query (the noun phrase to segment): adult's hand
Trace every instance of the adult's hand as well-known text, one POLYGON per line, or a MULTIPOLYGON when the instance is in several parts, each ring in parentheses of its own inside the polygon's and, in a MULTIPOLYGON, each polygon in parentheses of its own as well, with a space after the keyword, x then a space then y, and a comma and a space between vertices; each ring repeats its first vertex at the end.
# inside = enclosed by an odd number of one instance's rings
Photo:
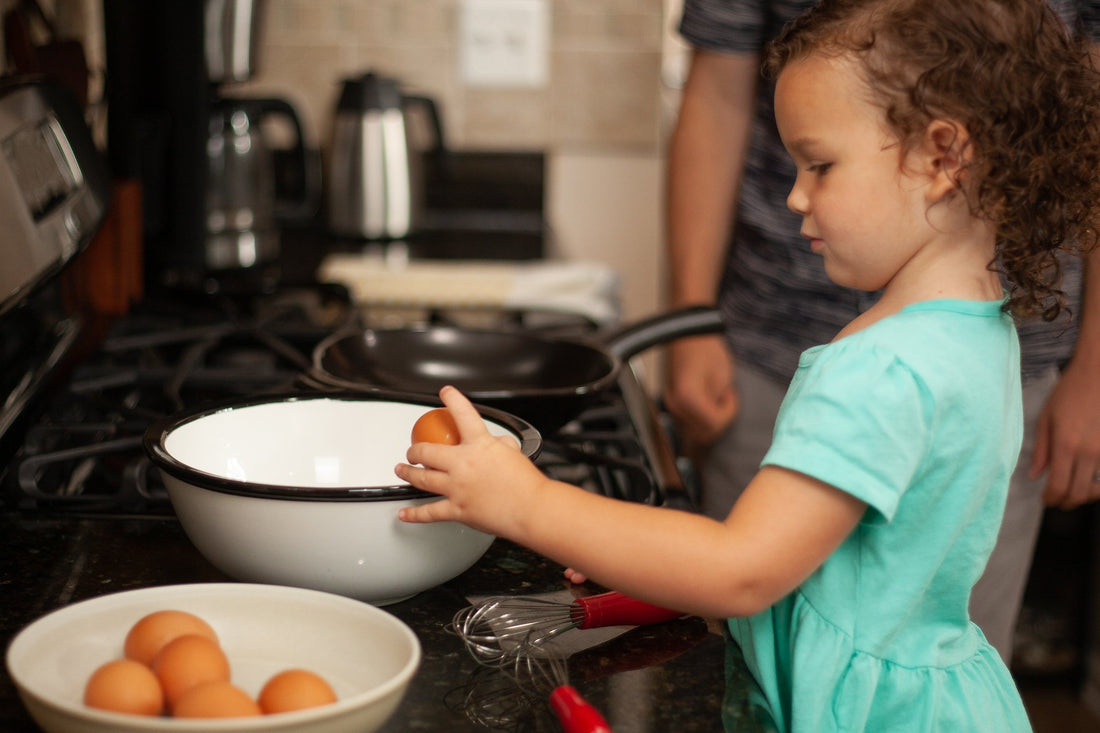
POLYGON ((1070 509, 1100 498, 1100 462, 1100 377, 1087 363, 1071 361, 1053 390, 1039 418, 1035 448, 1028 473, 1034 479, 1047 470, 1047 480, 1043 499, 1048 506, 1070 509))
POLYGON ((682 433, 683 440, 690 446, 699 447, 710 445, 734 419, 738 410, 738 398, 732 387, 734 362, 723 336, 701 336, 678 340, 668 347, 668 357, 665 400, 682 433))

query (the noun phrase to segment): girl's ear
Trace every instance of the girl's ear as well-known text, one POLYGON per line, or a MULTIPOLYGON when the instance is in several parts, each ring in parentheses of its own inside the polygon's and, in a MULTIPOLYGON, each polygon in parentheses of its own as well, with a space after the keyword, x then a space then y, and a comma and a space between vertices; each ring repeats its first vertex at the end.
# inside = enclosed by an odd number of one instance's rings
POLYGON ((925 132, 920 151, 923 157, 923 169, 929 176, 930 181, 929 196, 929 203, 934 203, 942 200, 956 190, 961 189, 966 165, 970 159, 969 137, 964 126, 954 121, 938 119, 931 122, 925 132))

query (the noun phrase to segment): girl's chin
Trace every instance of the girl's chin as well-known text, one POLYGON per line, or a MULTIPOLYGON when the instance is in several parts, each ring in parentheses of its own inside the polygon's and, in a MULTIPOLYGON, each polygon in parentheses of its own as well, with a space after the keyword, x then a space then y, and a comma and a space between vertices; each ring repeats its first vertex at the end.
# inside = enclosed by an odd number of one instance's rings
POLYGON ((824 261, 825 272, 828 278, 835 284, 841 287, 859 290, 867 290, 863 281, 854 273, 849 269, 839 267, 828 258, 826 257, 824 261))

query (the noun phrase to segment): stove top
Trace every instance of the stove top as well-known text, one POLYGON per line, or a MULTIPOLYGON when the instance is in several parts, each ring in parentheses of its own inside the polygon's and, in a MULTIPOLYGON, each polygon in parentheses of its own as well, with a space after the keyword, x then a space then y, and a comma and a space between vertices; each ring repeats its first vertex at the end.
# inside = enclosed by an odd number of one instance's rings
MULTIPOLYGON (((158 472, 143 453, 142 436, 153 420, 187 408, 232 398, 316 388, 305 378, 313 348, 330 333, 353 322, 398 327, 394 313, 366 313, 352 304, 346 288, 326 284, 248 298, 188 295, 140 303, 130 314, 116 319, 96 346, 48 396, 22 429, 10 428, 5 440, 16 445, 0 479, 0 500, 5 506, 26 512, 129 517, 169 517, 174 515, 158 472)), ((550 476, 625 500, 656 504, 690 503, 656 411, 630 368, 623 369, 618 385, 554 435, 546 435, 538 465, 550 476)), ((543 313, 467 311, 462 308, 402 315, 404 326, 411 319, 484 327, 489 320, 501 327, 593 329, 583 318, 550 317, 543 313)))

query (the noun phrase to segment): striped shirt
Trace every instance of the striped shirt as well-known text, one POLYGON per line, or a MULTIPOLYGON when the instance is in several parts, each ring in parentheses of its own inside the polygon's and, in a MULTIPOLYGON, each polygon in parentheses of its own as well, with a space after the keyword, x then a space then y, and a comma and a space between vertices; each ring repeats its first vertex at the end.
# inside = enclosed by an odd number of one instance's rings
MULTIPOLYGON (((843 288, 832 283, 826 276, 820 257, 812 253, 799 236, 801 217, 789 211, 785 202, 797 174, 776 130, 773 106, 774 83, 761 78, 756 95, 756 106, 734 228, 718 300, 728 325, 728 338, 738 359, 786 382, 793 376, 800 354, 809 347, 831 341, 839 330, 874 302, 877 295, 843 288)), ((720 53, 758 54, 786 22, 815 4, 817 0, 685 0, 679 32, 695 48, 720 53)), ((1062 287, 1068 295, 1070 312, 1049 323, 1035 318, 1019 324, 1024 380, 1031 379, 1051 366, 1062 366, 1071 357, 1076 336, 1081 286, 1081 262, 1076 256, 1064 256, 1062 287)), ((1100 1, 1050 0, 1065 22, 1092 40, 1100 43, 1100 1)))

